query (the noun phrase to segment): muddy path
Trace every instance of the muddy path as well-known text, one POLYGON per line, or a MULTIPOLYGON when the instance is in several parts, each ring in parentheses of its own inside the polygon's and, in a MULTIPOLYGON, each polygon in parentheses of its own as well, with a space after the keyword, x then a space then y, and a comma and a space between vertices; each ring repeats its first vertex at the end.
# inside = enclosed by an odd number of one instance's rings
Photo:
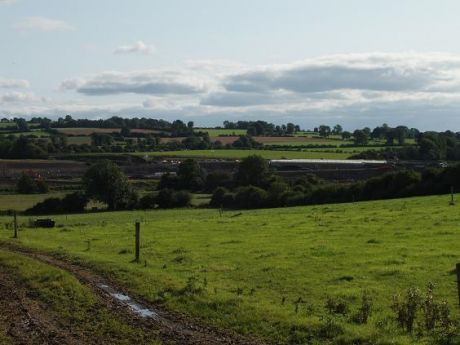
MULTIPOLYGON (((153 304, 144 299, 131 297, 124 288, 109 279, 100 275, 85 267, 41 253, 19 247, 2 245, 0 248, 12 252, 23 255, 68 272, 74 276, 84 285, 90 288, 104 306, 126 323, 142 329, 147 333, 153 334, 165 344, 202 345, 220 344, 227 345, 262 345, 266 343, 256 339, 249 339, 233 333, 204 325, 198 321, 186 316, 166 310, 161 306, 153 304)), ((16 295, 14 299, 17 306, 23 306, 19 308, 15 308, 4 305, 4 298, 0 307, 0 312, 7 310, 18 310, 19 314, 13 314, 12 319, 15 325, 31 327, 32 331, 26 333, 33 334, 37 342, 18 342, 18 344, 54 344, 48 334, 60 334, 59 324, 54 324, 41 315, 34 316, 33 301, 27 298, 27 292, 16 286, 11 286, 15 283, 4 274, 0 276, 0 283, 5 285, 0 287, 5 292, 14 290, 16 295), (49 342, 40 342, 41 337, 49 342)), ((72 338, 72 334, 61 334, 61 339, 56 339, 56 344, 86 344, 72 338)), ((12 334, 14 339, 20 340, 16 335, 12 334)), ((19 329, 17 334, 22 334, 19 329)))
POLYGON ((26 290, 17 284, 15 280, 4 268, 0 267, 0 324, 10 338, 17 344, 31 344, 35 345, 58 344, 80 344, 81 342, 70 332, 59 325, 59 321, 48 314, 41 304, 29 296, 26 290))

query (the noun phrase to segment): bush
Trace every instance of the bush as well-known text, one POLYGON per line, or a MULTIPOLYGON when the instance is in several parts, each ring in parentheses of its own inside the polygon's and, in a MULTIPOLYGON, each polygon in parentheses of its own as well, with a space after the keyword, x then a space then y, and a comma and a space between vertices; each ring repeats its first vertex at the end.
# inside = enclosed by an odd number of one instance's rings
POLYGON ((61 205, 62 213, 79 213, 84 211, 88 201, 87 197, 83 193, 75 192, 77 193, 73 193, 65 195, 63 199, 61 201, 61 205))
POLYGON ((212 197, 210 201, 210 206, 215 207, 219 207, 223 206, 223 199, 226 193, 227 195, 228 191, 226 188, 222 187, 218 187, 213 193, 212 197))
POLYGON ((139 200, 139 208, 142 209, 154 209, 157 201, 157 196, 154 194, 148 194, 144 196, 139 200))
POLYGON ((229 188, 232 186, 233 180, 232 182, 232 177, 229 173, 220 171, 216 171, 218 172, 213 172, 208 174, 206 178, 206 181, 205 190, 210 192, 215 190, 216 188, 221 187, 229 188))
POLYGON ((21 194, 32 194, 36 192, 36 186, 35 182, 32 177, 24 173, 22 173, 22 174, 18 181, 17 182, 16 188, 18 193, 21 194))
POLYGON ((159 207, 164 209, 168 208, 183 207, 189 206, 191 202, 191 194, 186 191, 176 191, 169 189, 163 189, 159 191, 156 201, 159 207))
POLYGON ((260 188, 253 186, 248 186, 244 187, 240 187, 237 191, 235 195, 235 207, 240 208, 245 208, 249 209, 254 208, 260 208, 266 206, 268 199, 268 193, 264 190, 260 188))
POLYGON ((16 189, 19 194, 26 194, 43 193, 47 193, 49 190, 49 188, 45 181, 41 180, 35 180, 30 176, 28 174, 22 173, 21 177, 19 178, 17 182, 16 189))
POLYGON ((47 183, 45 181, 41 180, 37 180, 36 183, 36 188, 38 193, 40 193, 44 194, 49 192, 49 187, 47 183))
POLYGON ((67 213, 79 213, 83 212, 86 206, 88 200, 84 194, 78 193, 73 193, 65 196, 61 199, 57 198, 48 198, 43 201, 38 203, 24 212, 27 214, 32 215, 58 214, 67 213))
POLYGON ((192 198, 192 197, 190 193, 186 191, 178 191, 173 194, 173 207, 185 207, 190 206, 192 198))

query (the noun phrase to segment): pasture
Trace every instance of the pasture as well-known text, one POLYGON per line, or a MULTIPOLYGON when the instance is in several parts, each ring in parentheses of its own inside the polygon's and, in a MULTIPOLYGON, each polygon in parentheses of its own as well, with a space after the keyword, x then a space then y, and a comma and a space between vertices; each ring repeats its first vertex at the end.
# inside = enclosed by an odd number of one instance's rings
POLYGON ((54 193, 38 194, 29 194, 25 195, 13 194, 0 194, 0 210, 10 210, 23 211, 48 198, 60 198, 64 196, 66 192, 52 192, 54 193))
POLYGON ((346 159, 351 155, 348 153, 326 152, 321 152, 320 150, 310 151, 295 151, 261 150, 253 150, 224 149, 220 150, 196 150, 168 151, 156 152, 134 153, 137 155, 151 157, 166 157, 189 158, 225 159, 240 159, 252 155, 259 155, 266 159, 346 159))
MULTIPOLYGON (((119 128, 56 128, 57 131, 61 133, 66 135, 81 136, 89 136, 94 133, 105 134, 120 133, 121 129, 119 128)), ((159 131, 147 129, 131 129, 131 132, 136 133, 158 133, 159 131)))
MULTIPOLYGON (((246 211, 193 210, 141 211, 55 216, 59 228, 49 230, 25 228, 29 218, 20 217, 21 229, 18 240, 11 239, 11 230, 0 230, 0 239, 83 262, 115 279, 132 293, 217 326, 231 329, 244 334, 255 334, 275 344, 432 344, 432 338, 409 336, 396 326, 395 315, 391 310, 392 296, 414 286, 424 290, 429 282, 434 282, 436 300, 445 299, 450 305, 453 318, 459 320, 458 298, 454 268, 460 260, 459 244, 460 205, 449 206, 449 196, 428 197, 345 204, 246 211), (356 324, 351 320, 359 308, 363 291, 368 291, 373 301, 372 314, 367 324, 356 324), (141 264, 133 263, 134 221, 141 221, 141 264), (327 313, 325 307, 327 298, 346 304, 348 311, 341 315, 327 313)), ((8 223, 12 218, 0 217, 0 222, 8 223)))
POLYGON ((248 132, 247 131, 243 129, 232 129, 212 128, 194 128, 194 132, 203 132, 208 133, 209 137, 230 136, 235 136, 244 135, 248 132))

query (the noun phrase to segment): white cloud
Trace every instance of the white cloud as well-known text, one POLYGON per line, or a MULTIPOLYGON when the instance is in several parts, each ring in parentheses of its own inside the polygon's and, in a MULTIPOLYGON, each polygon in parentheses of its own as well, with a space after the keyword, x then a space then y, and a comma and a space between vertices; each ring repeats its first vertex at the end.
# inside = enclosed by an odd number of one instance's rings
POLYGON ((10 103, 29 102, 34 102, 38 100, 40 100, 32 93, 28 93, 13 91, 14 92, 9 92, 2 95, 0 95, 0 103, 10 103))
POLYGON ((153 45, 148 45, 143 42, 144 41, 138 41, 131 45, 125 45, 117 47, 114 51, 114 54, 141 54, 148 55, 153 53, 155 49, 153 45))
POLYGON ((15 29, 23 31, 41 31, 45 32, 60 31, 67 31, 76 30, 73 26, 66 22, 61 20, 52 19, 43 17, 33 16, 35 17, 26 17, 21 21, 15 24, 15 29))
POLYGON ((61 83, 61 89, 68 90, 75 90, 82 94, 96 96, 122 94, 126 93, 137 94, 159 95, 178 94, 186 95, 204 92, 206 87, 205 82, 196 75, 177 72, 166 71, 146 70, 147 71, 123 72, 106 72, 88 77, 68 79, 61 83))
POLYGON ((246 72, 232 75, 225 80, 224 84, 225 90, 237 92, 267 92, 283 90, 299 93, 307 93, 346 89, 405 92, 410 91, 427 90, 445 85, 452 85, 453 80, 460 81, 460 55, 441 54, 362 54, 360 55, 337 55, 307 60, 293 64, 266 66, 255 68, 246 72))
MULTIPOLYGON (((99 116, 118 114, 128 116, 132 114, 170 119, 189 117, 201 118, 204 124, 220 124, 223 119, 264 119, 277 122, 293 121, 309 128, 320 123, 339 123, 351 127, 372 126, 386 122, 392 125, 404 124, 425 129, 447 129, 460 130, 460 55, 437 53, 424 54, 418 53, 382 54, 374 53, 326 56, 282 65, 250 66, 226 61, 188 61, 180 68, 174 71, 162 70, 149 70, 126 72, 107 72, 65 80, 61 84, 62 90, 75 90, 79 95, 107 97, 83 97, 81 104, 70 109, 64 104, 58 106, 53 102, 40 106, 52 114, 68 109, 70 113, 83 116, 91 115, 90 109, 97 109, 99 116)), ((30 110, 37 111, 37 106, 29 106, 30 110)))
POLYGON ((28 88, 30 87, 30 83, 26 80, 14 79, 8 79, 0 77, 0 88, 12 89, 13 88, 28 88))

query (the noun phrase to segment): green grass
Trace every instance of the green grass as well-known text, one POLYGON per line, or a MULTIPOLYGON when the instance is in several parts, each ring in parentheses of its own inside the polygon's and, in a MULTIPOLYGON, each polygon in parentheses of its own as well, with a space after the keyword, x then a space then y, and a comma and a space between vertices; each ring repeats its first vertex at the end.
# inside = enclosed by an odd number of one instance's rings
POLYGON ((91 137, 87 136, 73 136, 75 137, 70 136, 68 137, 67 138, 67 143, 70 145, 81 145, 85 144, 90 145, 91 143, 91 137))
POLYGON ((66 193, 56 192, 52 192, 54 193, 40 194, 21 195, 17 194, 0 194, 0 210, 10 210, 23 211, 33 206, 37 203, 42 201, 47 198, 54 197, 58 198, 63 197, 66 193))
POLYGON ((204 132, 208 133, 210 137, 215 137, 223 135, 228 136, 235 136, 244 135, 248 132, 247 131, 243 129, 224 129, 204 128, 196 128, 195 127, 194 132, 204 132))
POLYGON ((98 304, 96 296, 88 288, 84 286, 72 275, 62 270, 34 260, 24 256, 0 250, 0 265, 11 271, 18 283, 26 287, 32 296, 37 296, 46 309, 58 319, 61 325, 67 325, 72 328, 74 332, 84 334, 87 339, 95 343, 125 344, 127 345, 135 343, 148 344, 160 344, 153 339, 149 339, 140 329, 135 329, 119 320, 104 307, 98 304))
POLYGON ((316 151, 280 151, 258 150, 248 150, 226 149, 224 150, 200 150, 156 152, 136 153, 136 155, 155 157, 172 157, 195 158, 206 158, 229 159, 240 159, 252 155, 259 155, 267 159, 342 159, 346 159, 351 155, 347 153, 326 152, 316 151))
MULTIPOLYGON (((459 242, 460 206, 448 206, 448 196, 429 197, 335 205, 227 212, 221 217, 217 210, 179 210, 88 214, 54 217, 60 227, 50 230, 21 230, 17 243, 46 251, 57 251, 90 263, 129 288, 131 292, 162 303, 172 309, 191 314, 215 325, 265 337, 278 344, 302 344, 312 337, 314 344, 432 344, 429 338, 415 339, 397 330, 390 307, 392 296, 412 286, 423 288, 431 281, 436 284, 436 297, 448 300, 455 318, 460 318, 454 272, 455 264, 460 261, 459 242), (374 300, 374 312, 368 325, 357 325, 350 322, 351 315, 358 309, 362 290, 370 290, 374 300), (344 299, 352 311, 345 317, 326 317, 324 305, 327 296, 344 299), (134 220, 142 221, 142 265, 132 264, 134 220), (300 298, 305 302, 296 314, 294 302, 300 298), (86 242, 91 239, 91 251, 86 251, 86 242)), ((0 231, 0 238, 11 242, 11 230, 0 231)), ((11 221, 4 217, 1 222, 11 221)), ((26 224, 28 219, 20 218, 26 224)))

